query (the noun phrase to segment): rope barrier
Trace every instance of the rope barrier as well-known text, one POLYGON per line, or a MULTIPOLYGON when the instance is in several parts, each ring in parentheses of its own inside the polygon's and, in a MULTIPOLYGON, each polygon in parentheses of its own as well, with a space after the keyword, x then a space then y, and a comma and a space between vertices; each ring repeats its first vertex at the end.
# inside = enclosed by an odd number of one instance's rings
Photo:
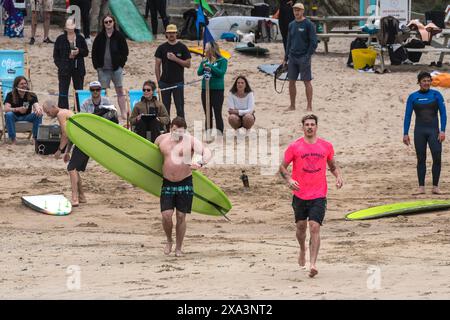
MULTIPOLYGON (((204 76, 203 75, 200 79, 185 83, 181 83, 173 86, 161 89, 159 90, 162 91, 166 91, 178 88, 189 86, 199 82, 203 80, 204 76)), ((56 94, 57 93, 42 92, 17 88, 18 91, 34 93, 35 94, 51 96, 62 97, 70 97, 70 95, 56 94)), ((14 87, 2 84, 0 84, 0 87, 7 88, 12 90, 14 87)), ((115 94, 109 97, 125 97, 128 95, 124 94, 120 95, 115 94)))

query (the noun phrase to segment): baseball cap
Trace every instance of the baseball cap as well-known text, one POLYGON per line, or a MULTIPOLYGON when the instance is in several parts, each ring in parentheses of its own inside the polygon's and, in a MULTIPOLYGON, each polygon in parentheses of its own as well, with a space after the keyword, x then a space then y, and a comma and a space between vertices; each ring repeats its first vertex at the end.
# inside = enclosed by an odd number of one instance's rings
POLYGON ((299 9, 304 10, 304 5, 301 3, 297 3, 293 5, 294 10, 295 9, 299 9))
POLYGON ((98 81, 93 81, 89 83, 89 88, 100 87, 101 89, 101 83, 98 81))
POLYGON ((169 24, 166 28, 166 31, 164 32, 169 33, 176 33, 177 31, 177 26, 173 24, 169 24))

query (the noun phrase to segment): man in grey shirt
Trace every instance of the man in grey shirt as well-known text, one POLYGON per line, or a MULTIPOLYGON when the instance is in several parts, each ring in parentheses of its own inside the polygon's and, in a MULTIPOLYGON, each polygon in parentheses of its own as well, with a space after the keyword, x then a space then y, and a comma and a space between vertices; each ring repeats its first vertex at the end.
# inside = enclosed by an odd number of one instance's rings
POLYGON ((80 107, 80 112, 83 113, 89 113, 94 114, 96 110, 103 106, 107 106, 111 105, 107 97, 101 96, 101 89, 102 91, 101 85, 99 81, 92 81, 89 85, 89 89, 91 93, 91 98, 87 99, 83 103, 80 107))
POLYGON ((312 111, 312 104, 313 90, 311 82, 312 78, 311 65, 311 57, 314 53, 317 47, 317 38, 314 24, 304 16, 304 6, 300 3, 296 3, 293 7, 293 9, 295 20, 289 24, 288 35, 285 57, 283 61, 283 65, 288 63, 289 94, 290 94, 290 106, 288 110, 295 110, 296 90, 296 82, 300 74, 300 80, 304 82, 307 100, 307 111, 312 111))

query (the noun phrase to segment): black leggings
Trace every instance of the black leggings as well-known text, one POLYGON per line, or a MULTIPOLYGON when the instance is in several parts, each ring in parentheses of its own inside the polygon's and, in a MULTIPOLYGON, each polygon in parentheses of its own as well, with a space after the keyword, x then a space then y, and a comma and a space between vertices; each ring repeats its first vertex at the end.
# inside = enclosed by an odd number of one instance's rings
POLYGON ((440 175, 441 169, 441 162, 442 144, 438 140, 439 132, 439 128, 425 127, 416 127, 414 133, 414 142, 416 151, 417 159, 417 171, 419 186, 425 186, 426 164, 426 148, 428 143, 431 151, 433 162, 432 168, 433 186, 438 186, 439 182, 440 175))
POLYGON ((166 6, 167 8, 166 0, 147 0, 146 2, 145 17, 147 20, 149 11, 150 9, 151 18, 151 22, 153 35, 157 35, 158 25, 158 11, 160 16, 161 17, 164 28, 166 28, 169 23, 169 19, 166 12, 166 6))
MULTIPOLYGON (((222 116, 222 108, 224 100, 224 90, 216 90, 210 89, 210 123, 212 128, 213 110, 214 112, 214 116, 216 124, 216 129, 223 133, 224 128, 224 124, 222 116)), ((207 130, 206 113, 206 90, 202 89, 201 96, 203 109, 205 113, 205 127, 207 130)))
POLYGON ((91 4, 91 0, 71 0, 70 3, 71 5, 75 5, 79 7, 80 8, 81 20, 83 32, 85 38, 89 38, 90 36, 90 16, 91 4))
POLYGON ((78 73, 74 72, 73 74, 69 75, 58 75, 59 87, 59 93, 58 106, 61 108, 69 109, 69 105, 68 94, 70 86, 71 81, 73 82, 73 86, 75 90, 82 90, 83 88, 84 76, 79 75, 78 73))

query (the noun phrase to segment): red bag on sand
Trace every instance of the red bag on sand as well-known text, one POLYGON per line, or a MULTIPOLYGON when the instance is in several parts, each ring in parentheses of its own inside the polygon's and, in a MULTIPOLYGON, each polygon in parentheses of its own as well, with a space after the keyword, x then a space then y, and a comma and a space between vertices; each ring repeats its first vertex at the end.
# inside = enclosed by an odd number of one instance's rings
POLYGON ((432 78, 432 86, 450 88, 450 74, 448 73, 441 73, 437 75, 433 77, 432 78))

